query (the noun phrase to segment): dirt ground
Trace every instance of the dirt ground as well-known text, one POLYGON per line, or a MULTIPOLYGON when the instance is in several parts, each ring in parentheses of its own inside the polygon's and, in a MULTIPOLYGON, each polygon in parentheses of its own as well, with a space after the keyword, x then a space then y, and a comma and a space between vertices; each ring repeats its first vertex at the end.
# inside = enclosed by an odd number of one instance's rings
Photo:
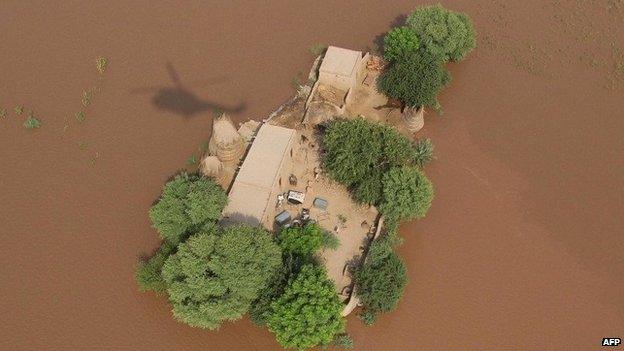
MULTIPOLYGON (((228 112, 235 120, 263 119, 294 92, 290 83, 300 72, 307 72, 314 58, 307 49, 318 42, 362 50, 375 47, 380 34, 401 21, 419 2, 410 1, 220 2, 108 2, 11 0, 0 2, 0 30, 3 44, 0 56, 0 106, 8 111, 6 119, 0 119, 0 210, 2 221, 0 256, 1 350, 277 350, 273 335, 245 320, 224 325, 218 333, 194 329, 174 321, 165 298, 138 292, 133 275, 138 257, 155 249, 158 240, 146 213, 167 178, 184 167, 192 154, 198 155, 209 136, 213 108, 228 112), (12 109, 21 104, 44 122, 40 130, 26 131, 12 109), (80 110, 82 93, 98 86, 81 124, 73 115, 80 110), (94 60, 102 55, 110 59, 106 74, 99 76, 94 60)), ((453 80, 439 99, 445 111, 441 118, 429 112, 421 135, 433 138, 438 158, 426 170, 436 187, 436 198, 426 219, 403 226, 404 245, 399 250, 407 262, 410 282, 397 311, 381 316, 374 327, 364 327, 355 315, 349 317, 348 330, 356 341, 356 350, 596 350, 603 336, 620 336, 624 327, 623 194, 624 69, 622 63, 624 7, 621 0, 442 1, 447 7, 470 14, 479 34, 478 48, 463 63, 450 65, 453 80)))

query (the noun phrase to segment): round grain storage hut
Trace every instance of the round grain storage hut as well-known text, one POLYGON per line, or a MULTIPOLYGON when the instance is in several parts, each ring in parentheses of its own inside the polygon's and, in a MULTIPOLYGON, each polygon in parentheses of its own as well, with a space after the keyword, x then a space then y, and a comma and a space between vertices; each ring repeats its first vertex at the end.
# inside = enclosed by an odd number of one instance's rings
POLYGON ((424 124, 424 109, 421 105, 421 107, 405 107, 403 114, 408 130, 413 133, 418 131, 423 128, 424 124))
POLYGON ((199 168, 202 174, 203 174, 207 177, 211 177, 217 180, 221 179, 223 175, 223 163, 219 160, 217 156, 209 155, 202 160, 199 168))
POLYGON ((245 150, 245 144, 243 139, 236 129, 232 121, 225 113, 213 120, 213 128, 211 137, 209 143, 209 151, 211 155, 215 155, 224 163, 237 163, 242 156, 245 150))

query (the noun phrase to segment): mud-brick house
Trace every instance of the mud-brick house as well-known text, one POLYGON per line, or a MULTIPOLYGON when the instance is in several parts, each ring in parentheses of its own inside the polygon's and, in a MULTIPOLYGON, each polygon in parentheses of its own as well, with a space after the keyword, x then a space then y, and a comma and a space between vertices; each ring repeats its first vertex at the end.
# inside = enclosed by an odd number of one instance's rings
POLYGON ((333 46, 329 46, 319 69, 319 76, 318 80, 319 84, 330 86, 345 91, 355 88, 357 84, 364 77, 361 77, 363 70, 362 70, 364 59, 362 52, 333 46))

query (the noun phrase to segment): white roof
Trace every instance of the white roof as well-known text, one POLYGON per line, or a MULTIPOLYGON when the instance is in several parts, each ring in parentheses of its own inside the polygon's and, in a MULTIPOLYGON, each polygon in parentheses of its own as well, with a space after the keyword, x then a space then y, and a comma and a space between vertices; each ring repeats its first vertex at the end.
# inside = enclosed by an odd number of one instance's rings
POLYGON ((284 157, 288 152, 296 130, 265 124, 260 128, 228 194, 229 202, 223 212, 223 216, 228 218, 227 222, 243 222, 253 225, 258 225, 263 221, 267 206, 272 201, 270 197, 280 172, 284 157))
POLYGON ((357 51, 331 46, 329 46, 324 57, 320 68, 320 72, 324 72, 344 76, 351 76, 355 70, 358 59, 361 59, 362 55, 361 51, 357 51))

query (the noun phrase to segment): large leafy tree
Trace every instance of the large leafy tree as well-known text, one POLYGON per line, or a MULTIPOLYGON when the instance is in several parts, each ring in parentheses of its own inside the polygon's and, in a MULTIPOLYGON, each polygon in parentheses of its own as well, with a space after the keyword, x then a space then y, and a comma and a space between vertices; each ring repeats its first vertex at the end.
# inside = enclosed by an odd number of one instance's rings
POLYGON ((153 291, 160 293, 166 291, 167 286, 161 275, 162 268, 168 257, 175 252, 176 246, 170 243, 165 241, 154 255, 148 260, 139 263, 135 277, 141 291, 153 291))
POLYGON ((170 301, 173 305, 173 314, 177 319, 195 327, 217 329, 223 321, 238 319, 247 312, 252 301, 257 298, 260 290, 266 287, 270 279, 275 276, 281 265, 281 251, 268 232, 256 227, 237 225, 194 235, 178 246, 178 251, 167 259, 162 269, 162 275, 166 283, 170 301))
POLYGON ((359 269, 355 275, 355 279, 357 295, 367 311, 373 314, 380 312, 387 312, 393 310, 397 305, 404 292, 404 289, 407 283, 407 277, 405 265, 403 261, 386 243, 382 242, 377 247, 373 244, 369 250, 375 250, 375 255, 370 257, 364 265, 359 269))
POLYGON ((380 206, 380 210, 385 216, 395 220, 401 220, 424 217, 431 205, 434 194, 433 185, 421 170, 413 166, 404 166, 391 169, 384 174, 383 183, 383 198, 380 206))
POLYGON ((153 225, 163 239, 175 245, 182 241, 192 233, 199 232, 206 226, 212 225, 220 216, 222 210, 227 202, 227 196, 222 188, 212 180, 201 176, 182 173, 165 184, 161 197, 148 213, 153 225))
POLYGON ((419 41, 415 32, 410 27, 395 27, 384 38, 384 58, 390 63, 408 56, 418 50, 419 46, 419 41))
POLYGON ((277 341, 285 348, 307 349, 319 345, 328 345, 336 335, 344 331, 346 321, 340 316, 343 306, 338 297, 333 283, 329 280, 323 267, 309 264, 302 267, 300 272, 288 286, 285 291, 272 305, 273 311, 267 320, 267 326, 276 336, 277 341))
POLYGON ((250 316, 252 321, 261 326, 266 325, 267 320, 272 313, 272 303, 276 300, 283 294, 289 283, 293 278, 297 276, 303 267, 310 264, 315 264, 315 259, 311 255, 303 256, 286 252, 283 251, 283 263, 281 268, 274 276, 266 287, 260 291, 258 298, 253 302, 250 311, 250 316))
POLYGON ((420 41, 421 47, 432 55, 446 61, 460 61, 476 46, 475 31, 472 23, 469 17, 464 14, 451 11, 438 4, 438 5, 423 7, 417 9, 407 18, 407 26, 412 29, 420 41))
POLYGON ((426 106, 439 109, 440 105, 437 99, 437 96, 443 87, 449 83, 450 79, 450 75, 439 58, 427 52, 418 51, 396 62, 386 69, 379 79, 378 88, 386 95, 401 101, 404 105, 411 106, 426 106))
POLYGON ((382 181, 384 172, 393 167, 397 167, 413 161, 415 151, 409 140, 390 127, 359 118, 351 120, 337 120, 331 123, 326 132, 324 140, 324 165, 331 177, 354 191, 354 197, 361 202, 371 204, 376 204, 380 201, 382 194, 382 181))
POLYGON ((281 230, 278 236, 278 243, 284 252, 292 254, 305 256, 310 255, 323 246, 324 235, 323 230, 318 224, 309 223, 301 227, 292 227, 281 230))
POLYGON ((316 224, 309 223, 301 227, 291 227, 283 230, 278 234, 277 241, 282 250, 282 256, 283 262, 282 267, 270 281, 269 285, 260 292, 259 296, 252 304, 250 311, 250 315, 253 322, 259 325, 265 325, 268 317, 272 312, 271 304, 283 294, 290 281, 299 274, 302 267, 309 264, 315 264, 316 260, 312 254, 323 246, 330 247, 332 243, 338 245, 334 240, 329 233, 316 224))

